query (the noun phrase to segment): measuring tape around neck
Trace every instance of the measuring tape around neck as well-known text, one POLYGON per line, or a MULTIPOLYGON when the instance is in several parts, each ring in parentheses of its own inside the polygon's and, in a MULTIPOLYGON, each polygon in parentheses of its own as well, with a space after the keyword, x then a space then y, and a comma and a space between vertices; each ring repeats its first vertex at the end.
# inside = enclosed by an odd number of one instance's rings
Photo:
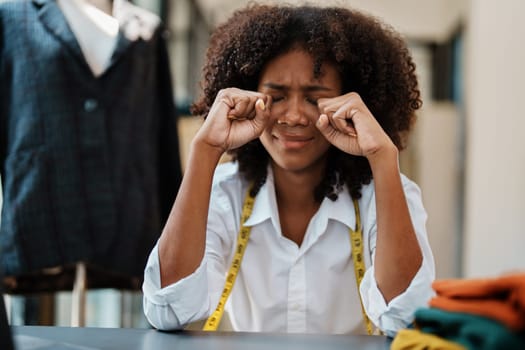
POLYGON ((373 329, 372 324, 365 311, 364 306, 362 302, 360 291, 360 285, 366 270, 364 262, 363 251, 363 247, 362 230, 360 218, 360 212, 358 203, 358 199, 353 199, 356 221, 356 230, 349 229, 350 238, 352 253, 352 257, 354 265, 354 269, 358 293, 359 298, 363 317, 368 335, 373 335, 373 329))
MULTIPOLYGON (((244 224, 251 214, 253 209, 255 198, 250 195, 251 189, 248 189, 245 199, 241 219, 241 227, 237 239, 237 247, 230 267, 220 299, 216 308, 207 320, 203 328, 204 331, 216 331, 223 316, 225 305, 233 288, 244 254, 251 231, 251 227, 245 227, 244 224)), ((369 335, 373 334, 373 329, 372 324, 365 312, 362 302, 359 287, 365 272, 365 266, 363 256, 363 251, 362 232, 358 202, 355 198, 353 202, 355 210, 356 222, 356 230, 349 229, 353 261, 357 287, 363 318, 365 322, 367 332, 369 335)))

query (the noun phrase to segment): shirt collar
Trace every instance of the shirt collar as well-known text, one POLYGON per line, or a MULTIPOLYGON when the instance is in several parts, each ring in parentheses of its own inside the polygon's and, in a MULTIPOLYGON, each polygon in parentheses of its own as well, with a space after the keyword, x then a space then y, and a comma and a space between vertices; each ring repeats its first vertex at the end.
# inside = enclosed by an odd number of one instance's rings
MULTIPOLYGON (((258 192, 250 218, 246 221, 245 226, 254 226, 270 218, 277 232, 281 233, 277 204, 276 199, 273 172, 269 165, 267 172, 267 178, 265 183, 258 192)), ((316 216, 318 216, 318 223, 325 228, 318 227, 319 234, 325 229, 329 219, 337 221, 352 229, 356 229, 356 221, 355 210, 352 199, 345 185, 342 190, 338 193, 338 198, 335 202, 325 197, 316 216)))
POLYGON ((318 212, 322 215, 326 215, 327 219, 332 219, 340 222, 352 229, 356 229, 356 221, 355 210, 352 199, 348 190, 345 185, 342 190, 338 193, 338 197, 336 201, 333 201, 327 198, 324 199, 318 212))
POLYGON ((278 232, 281 233, 275 190, 273 172, 270 165, 268 166, 267 173, 267 177, 265 182, 257 194, 251 216, 249 218, 245 223, 245 226, 254 226, 266 220, 270 219, 278 232))

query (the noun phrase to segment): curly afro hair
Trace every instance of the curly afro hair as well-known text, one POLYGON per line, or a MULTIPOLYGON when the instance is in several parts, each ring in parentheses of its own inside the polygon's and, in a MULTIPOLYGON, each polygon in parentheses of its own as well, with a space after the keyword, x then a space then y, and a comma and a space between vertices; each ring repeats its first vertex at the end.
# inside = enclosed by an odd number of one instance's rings
MULTIPOLYGON (((222 89, 232 87, 255 91, 258 85, 259 76, 265 65, 272 58, 298 47, 312 55, 314 62, 314 76, 320 76, 323 62, 334 64, 341 76, 343 83, 343 93, 356 91, 400 151, 405 147, 406 137, 415 119, 415 112, 422 104, 415 71, 415 66, 405 42, 397 32, 374 18, 348 8, 279 5, 275 6, 253 4, 236 11, 228 21, 217 28, 211 36, 204 67, 202 84, 203 94, 192 106, 192 114, 206 116, 218 92, 222 89)), ((335 200, 343 185, 347 185, 353 198, 359 198, 362 185, 371 182, 372 174, 368 161, 364 157, 349 155, 332 146, 328 152, 328 159, 324 178, 315 191, 314 196, 319 202, 325 197, 335 200)), ((266 179, 267 166, 270 158, 260 141, 256 139, 230 153, 239 163, 239 169, 246 179, 256 184, 251 192, 255 195, 266 179)))

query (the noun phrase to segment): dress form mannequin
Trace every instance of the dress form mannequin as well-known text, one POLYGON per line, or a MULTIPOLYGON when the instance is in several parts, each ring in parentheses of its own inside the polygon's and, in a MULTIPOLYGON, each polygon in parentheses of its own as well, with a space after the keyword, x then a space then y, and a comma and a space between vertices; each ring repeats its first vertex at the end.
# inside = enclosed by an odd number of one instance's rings
POLYGON ((178 138, 169 64, 162 28, 158 17, 123 0, 31 0, 27 1, 0 1, 0 166, 3 195, 3 204, 0 223, 0 268, 4 273, 5 291, 12 294, 23 294, 71 290, 75 277, 87 275, 87 288, 138 289, 140 285, 147 256, 159 235, 172 204, 181 178, 178 138), (84 264, 84 273, 78 273, 78 263, 84 264))

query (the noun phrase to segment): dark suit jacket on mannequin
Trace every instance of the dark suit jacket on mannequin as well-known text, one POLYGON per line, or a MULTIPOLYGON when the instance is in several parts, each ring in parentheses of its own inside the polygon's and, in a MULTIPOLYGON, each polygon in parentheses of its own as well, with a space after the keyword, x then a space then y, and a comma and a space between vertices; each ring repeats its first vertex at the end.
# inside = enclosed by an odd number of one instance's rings
MULTIPOLYGON (((178 188, 181 176, 177 131, 168 57, 161 29, 155 27, 150 38, 131 40, 120 32, 109 68, 98 78, 94 77, 66 20, 56 3, 50 0, 0 2, 0 165, 4 198, 0 226, 0 266, 5 275, 16 275, 79 261, 92 263, 114 272, 141 277, 148 253, 160 234, 178 188)), ((137 25, 148 25, 149 21, 142 21, 144 12, 127 3, 125 14, 137 25)))

